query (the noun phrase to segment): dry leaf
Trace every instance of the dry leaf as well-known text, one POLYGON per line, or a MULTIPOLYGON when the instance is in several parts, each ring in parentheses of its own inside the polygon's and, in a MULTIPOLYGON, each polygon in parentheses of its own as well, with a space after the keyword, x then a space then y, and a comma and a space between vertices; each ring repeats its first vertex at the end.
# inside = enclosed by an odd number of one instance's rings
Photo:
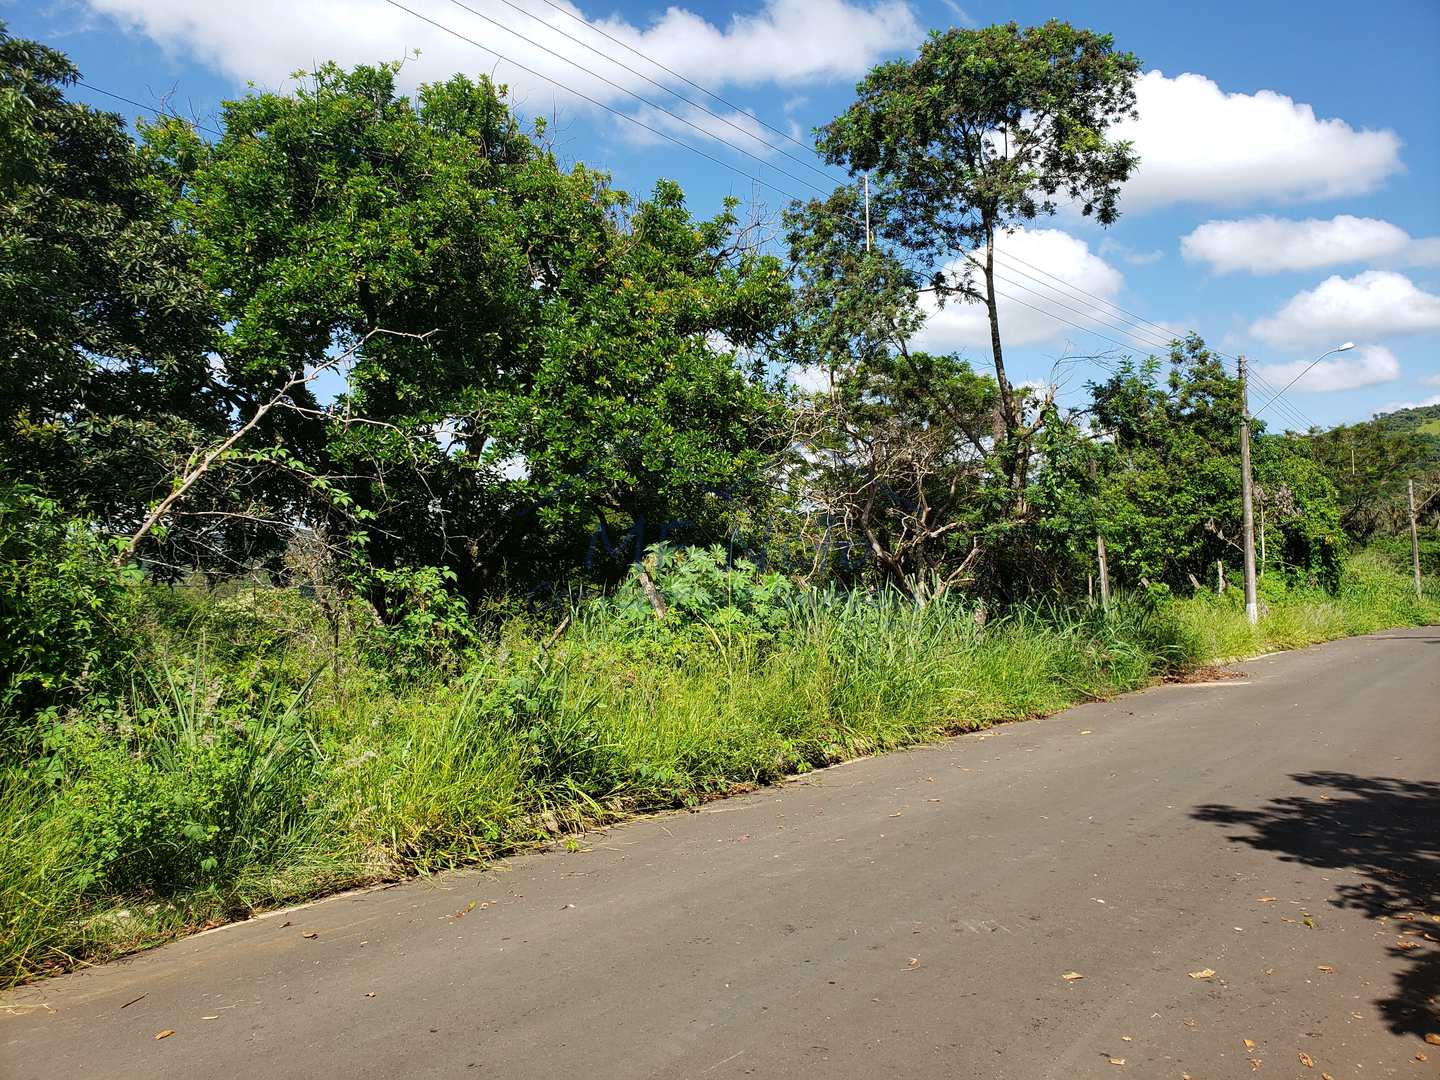
POLYGON ((161 1040, 169 1037, 175 1034, 175 1031, 170 1029, 166 1029, 156 1033, 153 1038, 156 1040, 161 1040))
POLYGON ((1424 1041, 1428 1044, 1435 1045, 1440 1045, 1440 1034, 1432 1033, 1427 1033, 1424 1037, 1424 1041))
POLYGON ((1334 1080, 1330 1073, 1322 1072, 1321 1075, 1321 1080, 1334 1080))
POLYGON ((1109 1058, 1109 1064, 1117 1066, 1124 1066, 1126 1063, 1126 1059, 1122 1058, 1109 1058))
POLYGON ((1083 974, 1073 971, 1068 971, 1061 976, 1063 980, 1072 982, 1084 978, 1083 974))
POLYGON ((1189 977, 1197 980, 1213 978, 1217 974, 1215 970, 1208 968, 1189 973, 1189 977))
POLYGON ((1256 1071, 1262 1066, 1262 1059, 1250 1059, 1250 1064, 1252 1071, 1256 1071))
POLYGON ((314 939, 318 938, 318 932, 312 931, 308 932, 304 932, 302 935, 303 938, 308 939, 314 939))
POLYGON ((1333 965, 1323 964, 1318 966, 1318 970, 1323 973, 1334 973, 1336 969, 1333 965))
POLYGON ((1090 730, 1083 730, 1078 733, 1081 735, 1088 735, 1094 733, 1090 730))
POLYGON ((1396 948, 1405 951, 1421 948, 1420 944, 1412 939, 1399 939, 1396 944, 1396 948))
POLYGON ((1308 1068, 1314 1068, 1314 1059, 1307 1053, 1302 1051, 1298 1053, 1298 1058, 1301 1064, 1308 1068))
POLYGON ((1262 903, 1267 903, 1276 902, 1277 898, 1273 896, 1264 896, 1257 898, 1257 902, 1262 903))
POLYGON ((1128 1042, 1133 1041, 1133 1037, 1128 1035, 1122 1035, 1121 1037, 1122 1041, 1128 1042))
POLYGON ((1423 1051, 1417 1051, 1414 1060, 1421 1062, 1429 1061, 1427 1055, 1423 1051))
POLYGON ((202 1016, 201 1019, 206 1021, 219 1019, 218 1014, 202 1016))
POLYGON ((1254 1051, 1256 1044, 1253 1040, 1247 1038, 1243 1040, 1243 1045, 1247 1051, 1254 1051))

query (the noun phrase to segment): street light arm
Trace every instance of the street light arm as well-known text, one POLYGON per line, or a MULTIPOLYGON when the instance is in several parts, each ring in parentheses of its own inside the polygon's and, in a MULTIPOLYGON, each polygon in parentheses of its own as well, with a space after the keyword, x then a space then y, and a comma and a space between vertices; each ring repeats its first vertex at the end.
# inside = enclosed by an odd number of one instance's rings
POLYGON ((1274 402, 1323 360, 1333 354, 1350 350, 1356 347, 1353 342, 1347 342, 1339 346, 1331 349, 1319 356, 1282 388, 1274 393, 1258 408, 1250 415, 1257 416, 1274 402))

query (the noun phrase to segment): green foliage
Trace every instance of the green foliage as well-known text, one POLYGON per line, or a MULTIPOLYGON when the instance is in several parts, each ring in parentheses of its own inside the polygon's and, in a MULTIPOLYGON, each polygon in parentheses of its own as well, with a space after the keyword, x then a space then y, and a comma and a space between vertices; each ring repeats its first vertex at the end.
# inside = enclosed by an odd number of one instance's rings
POLYGON ((635 568, 611 597, 592 606, 586 617, 606 636, 629 641, 639 655, 684 657, 722 642, 726 647, 750 649, 772 643, 789 622, 790 608, 799 593, 795 584, 781 573, 762 571, 746 558, 729 559, 723 547, 673 549, 661 544, 648 552, 644 564, 635 568), (659 619, 640 581, 640 573, 651 574, 654 585, 666 606, 666 616, 659 619))
MULTIPOLYGON (((194 925, 347 885, 472 862, 637 810, 667 806, 960 730, 1034 715, 1145 684, 1160 673, 1200 663, 1395 625, 1440 621, 1440 584, 1431 579, 1427 601, 1416 601, 1409 579, 1379 558, 1353 561, 1337 593, 1295 586, 1266 574, 1262 623, 1251 628, 1235 593, 1153 603, 1119 595, 1107 616, 1095 608, 1031 607, 981 621, 976 606, 956 593, 921 606, 897 596, 814 590, 801 592, 745 565, 728 570, 714 551, 666 554, 657 573, 677 629, 706 618, 745 627, 689 641, 658 664, 636 655, 636 638, 666 634, 630 584, 612 607, 592 609, 557 643, 509 634, 503 645, 477 648, 465 672, 415 686, 384 683, 361 671, 335 678, 322 640, 289 634, 320 675, 301 684, 246 693, 231 688, 213 654, 198 652, 156 666, 161 678, 111 705, 74 712, 48 730, 46 758, 0 779, 0 969, 11 979, 153 941, 194 925)), ((250 612, 290 625, 285 605, 259 601, 250 612)), ((209 636, 234 614, 219 614, 195 626, 209 636)))
POLYGON ((166 682, 130 699, 127 708, 109 717, 58 723, 47 736, 42 770, 63 782, 76 815, 70 838, 78 862, 87 868, 81 883, 85 891, 100 895, 165 894, 232 881, 243 867, 269 864, 306 823, 305 804, 313 798, 314 739, 297 722, 303 693, 283 704, 270 697, 256 709, 233 710, 214 700, 198 663, 188 684, 175 671, 163 671, 166 682))
MULTIPOLYGON (((1440 484, 1440 431, 1433 430, 1440 407, 1431 406, 1378 415, 1369 421, 1313 433, 1309 438, 1317 462, 1338 489, 1342 524, 1347 534, 1362 544, 1376 537, 1404 532, 1408 526, 1406 480, 1419 480, 1420 496, 1440 484)), ((1440 499, 1431 504, 1428 520, 1440 520, 1440 499)))
MULTIPOLYGON (((1235 566, 1240 560, 1239 424, 1240 406, 1238 381, 1227 374, 1222 360, 1194 336, 1173 348, 1166 378, 1154 357, 1139 364, 1126 360, 1107 382, 1092 387, 1094 427, 1107 440, 1096 448, 1100 473, 1079 504, 1093 507, 1094 525, 1105 535, 1115 581, 1134 588, 1144 581, 1188 593, 1191 580, 1212 581, 1217 560, 1235 566)), ((1292 438, 1259 434, 1255 436, 1252 456, 1257 495, 1257 518, 1266 522, 1268 562, 1278 569, 1295 571, 1333 586, 1337 580, 1343 544, 1333 487, 1311 460, 1308 448, 1292 438)), ((1085 513, 1072 502, 1067 520, 1082 521, 1085 513)), ((1078 551, 1080 536, 1056 537, 1078 551)))
POLYGON ((135 596, 128 576, 116 570, 90 524, 70 516, 55 500, 24 487, 0 486, 0 681, 0 756, 29 741, 36 714, 70 704, 83 692, 91 695, 113 693, 127 676, 129 661, 138 645, 135 596))
POLYGON ((154 488, 203 433, 215 431, 223 419, 204 359, 213 326, 207 292, 189 267, 187 239, 174 229, 169 209, 174 194, 166 169, 135 145, 119 116, 65 100, 64 91, 80 77, 68 58, 38 43, 11 37, 0 22, 0 227, 0 340, 5 343, 4 371, 0 375, 0 465, 54 497, 64 497, 71 511, 124 523, 134 519, 154 488))
POLYGON ((986 243, 996 227, 1005 228, 1055 210, 1057 197, 1076 199, 1084 213, 1107 225, 1117 218, 1119 188, 1138 162, 1128 143, 1107 140, 1108 127, 1134 112, 1134 82, 1141 64, 1132 54, 1114 51, 1113 38, 1054 20, 1023 29, 1015 23, 931 33, 914 61, 897 60, 876 66, 857 87, 857 101, 821 131, 820 147, 831 163, 874 172, 884 181, 880 201, 893 205, 885 224, 896 241, 912 249, 958 251, 986 243))
POLYGON ((394 570, 375 569, 366 584, 386 610, 392 613, 388 621, 374 624, 367 633, 367 647, 386 666, 413 679, 440 676, 462 663, 467 653, 478 641, 477 628, 464 601, 454 592, 455 572, 446 567, 404 567, 394 570))

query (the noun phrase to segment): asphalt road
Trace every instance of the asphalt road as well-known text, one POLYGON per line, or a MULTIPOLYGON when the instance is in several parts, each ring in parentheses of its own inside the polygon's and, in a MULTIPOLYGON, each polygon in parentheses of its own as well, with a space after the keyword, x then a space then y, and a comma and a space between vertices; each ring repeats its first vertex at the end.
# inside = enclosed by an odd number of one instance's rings
POLYGON ((349 895, 204 934, 123 962, 42 983, 0 998, 0 1077, 19 1078, 393 1077, 612 1078, 1047 1078, 1432 1077, 1440 1074, 1440 1049, 1421 1040, 1440 1027, 1432 997, 1440 986, 1440 628, 1382 634, 1245 663, 1245 682, 1165 687, 917 750, 849 764, 776 788, 587 836, 581 850, 519 857, 494 868, 349 895))

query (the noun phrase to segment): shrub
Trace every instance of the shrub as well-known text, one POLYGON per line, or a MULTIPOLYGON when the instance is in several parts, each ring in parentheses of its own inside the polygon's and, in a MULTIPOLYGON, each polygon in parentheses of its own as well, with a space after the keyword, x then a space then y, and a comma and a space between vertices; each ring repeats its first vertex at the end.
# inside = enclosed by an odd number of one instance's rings
POLYGON ((133 621, 136 603, 132 575, 114 568, 97 533, 89 523, 66 515, 55 501, 22 487, 0 487, 0 741, 12 751, 30 740, 36 715, 75 700, 82 688, 90 692, 113 693, 128 677, 128 662, 137 645, 133 621))

